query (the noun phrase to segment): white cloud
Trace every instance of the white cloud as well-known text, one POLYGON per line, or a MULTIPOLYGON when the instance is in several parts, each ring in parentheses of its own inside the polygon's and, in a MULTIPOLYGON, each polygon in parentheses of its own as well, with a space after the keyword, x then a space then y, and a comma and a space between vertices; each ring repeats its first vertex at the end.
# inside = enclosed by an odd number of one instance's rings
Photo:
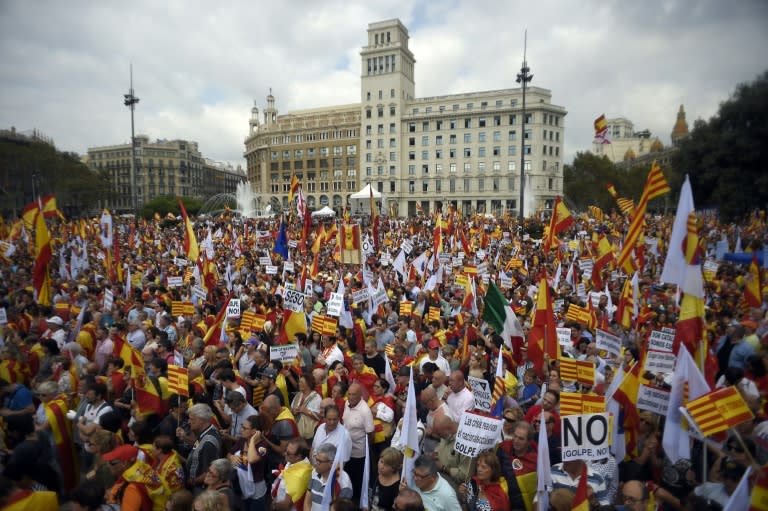
POLYGON ((534 75, 533 85, 551 89, 554 102, 567 108, 566 157, 591 146, 593 119, 600 114, 629 117, 639 129, 649 129, 667 142, 679 104, 685 104, 690 120, 710 117, 740 82, 750 80, 768 67, 767 4, 757 1, 726 3, 710 0, 695 2, 656 0, 641 3, 553 0, 524 4, 507 1, 469 1, 435 2, 399 0, 383 5, 340 1, 316 2, 305 0, 272 3, 183 1, 157 2, 138 0, 124 6, 107 2, 10 0, 0 3, 0 127, 35 128, 54 138, 59 148, 84 153, 88 147, 126 142, 130 135, 130 119, 121 97, 128 89, 128 64, 133 61, 136 94, 141 100, 136 111, 136 131, 157 138, 185 138, 197 141, 204 156, 243 165, 243 143, 254 98, 262 110, 270 86, 281 111, 359 102, 360 47, 365 44, 367 23, 397 17, 408 27, 416 60, 416 92, 421 96, 514 87, 522 58, 523 31, 529 29, 528 61, 534 75))

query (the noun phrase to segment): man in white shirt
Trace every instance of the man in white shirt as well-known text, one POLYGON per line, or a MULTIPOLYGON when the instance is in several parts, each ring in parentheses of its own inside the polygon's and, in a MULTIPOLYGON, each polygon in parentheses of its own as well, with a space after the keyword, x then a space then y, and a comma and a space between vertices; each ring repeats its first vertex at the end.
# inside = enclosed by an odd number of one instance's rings
POLYGON ((458 421, 461 417, 462 413, 466 410, 470 410, 474 409, 474 397, 471 391, 467 388, 463 372, 458 370, 452 372, 448 380, 448 385, 451 392, 447 397, 446 401, 453 417, 458 421))
POLYGON ((324 335, 321 338, 322 350, 321 354, 317 356, 317 362, 323 365, 327 368, 331 367, 335 361, 344 361, 344 357, 343 353, 337 344, 335 338, 324 335))
POLYGON ((432 339, 428 341, 428 356, 422 358, 419 364, 420 370, 428 361, 436 364, 439 370, 443 371, 446 374, 450 373, 450 365, 446 359, 439 353, 440 343, 437 339, 432 339))
POLYGON ((128 329, 127 340, 130 345, 137 350, 141 351, 146 343, 146 337, 144 332, 140 327, 141 325, 139 320, 134 320, 128 322, 128 329))
POLYGON ((339 451, 339 459, 343 466, 349 461, 351 453, 351 439, 349 434, 345 427, 339 423, 340 419, 340 411, 335 404, 329 404, 324 409, 324 423, 319 425, 315 432, 311 448, 311 455, 313 455, 320 445, 327 443, 334 444, 339 451))
POLYGON ((63 347, 67 340, 67 333, 64 329, 64 322, 62 318, 58 316, 52 316, 46 320, 48 328, 40 338, 47 339, 54 339, 60 351, 63 347))
POLYGON ((362 477, 366 459, 365 444, 365 439, 368 435, 369 447, 373 445, 373 433, 374 429, 373 416, 370 408, 362 399, 362 385, 354 383, 348 388, 348 396, 343 416, 344 424, 351 438, 351 447, 350 458, 346 466, 346 471, 351 475, 354 492, 354 500, 359 500, 362 483, 362 477))

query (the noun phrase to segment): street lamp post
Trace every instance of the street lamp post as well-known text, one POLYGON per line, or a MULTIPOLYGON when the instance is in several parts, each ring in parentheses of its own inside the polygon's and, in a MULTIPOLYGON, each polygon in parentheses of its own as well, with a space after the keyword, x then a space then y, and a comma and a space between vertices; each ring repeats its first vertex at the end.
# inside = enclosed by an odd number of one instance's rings
POLYGON ((130 86, 129 93, 124 95, 124 105, 129 107, 131 115, 131 147, 130 178, 131 195, 131 207, 138 218, 138 200, 137 195, 135 161, 136 157, 135 152, 134 110, 137 103, 139 103, 139 98, 134 95, 132 80, 132 63, 130 69, 130 86))
POLYGON ((522 88, 522 129, 521 138, 520 177, 520 193, 519 218, 521 226, 524 219, 525 179, 524 173, 525 163, 525 148, 526 102, 526 92, 527 84, 533 79, 533 75, 529 73, 530 69, 527 64, 526 54, 527 52, 527 31, 526 29, 524 41, 524 56, 520 73, 517 74, 516 82, 521 84, 522 88))

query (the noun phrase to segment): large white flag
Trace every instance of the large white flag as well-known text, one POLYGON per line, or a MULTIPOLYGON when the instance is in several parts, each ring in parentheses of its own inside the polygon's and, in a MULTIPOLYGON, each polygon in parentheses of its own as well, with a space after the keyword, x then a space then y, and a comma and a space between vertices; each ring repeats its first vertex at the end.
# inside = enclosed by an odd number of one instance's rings
POLYGON ((418 430, 418 422, 413 374, 412 367, 409 378, 409 384, 403 418, 403 423, 400 443, 404 446, 404 459, 402 471, 402 479, 405 479, 409 487, 414 487, 413 476, 413 470, 415 459, 419 456, 420 452, 418 430))
POLYGON ((687 175, 682 187, 676 215, 671 234, 666 258, 660 280, 665 283, 674 283, 685 293, 703 298, 704 294, 702 271, 698 262, 689 263, 686 257, 686 239, 692 229, 695 234, 695 216, 691 215, 695 212, 691 185, 687 175), (689 222, 694 222, 691 230, 688 226, 689 222))
POLYGON ((668 409, 662 442, 664 450, 672 463, 676 463, 679 459, 691 459, 689 434, 683 427, 683 416, 679 409, 687 402, 691 401, 709 392, 709 386, 687 349, 680 349, 678 355, 672 379, 668 409), (687 401, 685 400, 686 384, 687 386, 687 401))
POLYGON ((102 246, 105 248, 111 248, 113 245, 113 223, 111 213, 105 208, 100 219, 100 235, 102 246))

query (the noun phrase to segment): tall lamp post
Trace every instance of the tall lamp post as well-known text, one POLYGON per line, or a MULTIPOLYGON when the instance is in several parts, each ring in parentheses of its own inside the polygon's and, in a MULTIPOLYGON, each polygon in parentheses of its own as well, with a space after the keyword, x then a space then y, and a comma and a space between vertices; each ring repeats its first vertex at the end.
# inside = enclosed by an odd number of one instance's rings
POLYGON ((132 63, 130 69, 130 86, 129 93, 124 95, 124 105, 129 107, 131 115, 131 160, 130 167, 131 207, 136 215, 136 220, 138 216, 138 200, 137 196, 135 162, 136 157, 135 152, 134 112, 136 103, 139 103, 139 98, 134 95, 132 80, 132 63))
POLYGON ((520 194, 519 217, 521 227, 524 219, 524 205, 525 193, 524 189, 525 181, 524 172, 525 156, 524 152, 525 148, 526 102, 526 92, 527 84, 533 79, 533 75, 529 73, 530 69, 527 64, 526 54, 527 52, 527 31, 526 29, 524 41, 524 56, 520 73, 517 74, 516 82, 521 84, 522 88, 522 131, 521 135, 520 184, 520 194))

